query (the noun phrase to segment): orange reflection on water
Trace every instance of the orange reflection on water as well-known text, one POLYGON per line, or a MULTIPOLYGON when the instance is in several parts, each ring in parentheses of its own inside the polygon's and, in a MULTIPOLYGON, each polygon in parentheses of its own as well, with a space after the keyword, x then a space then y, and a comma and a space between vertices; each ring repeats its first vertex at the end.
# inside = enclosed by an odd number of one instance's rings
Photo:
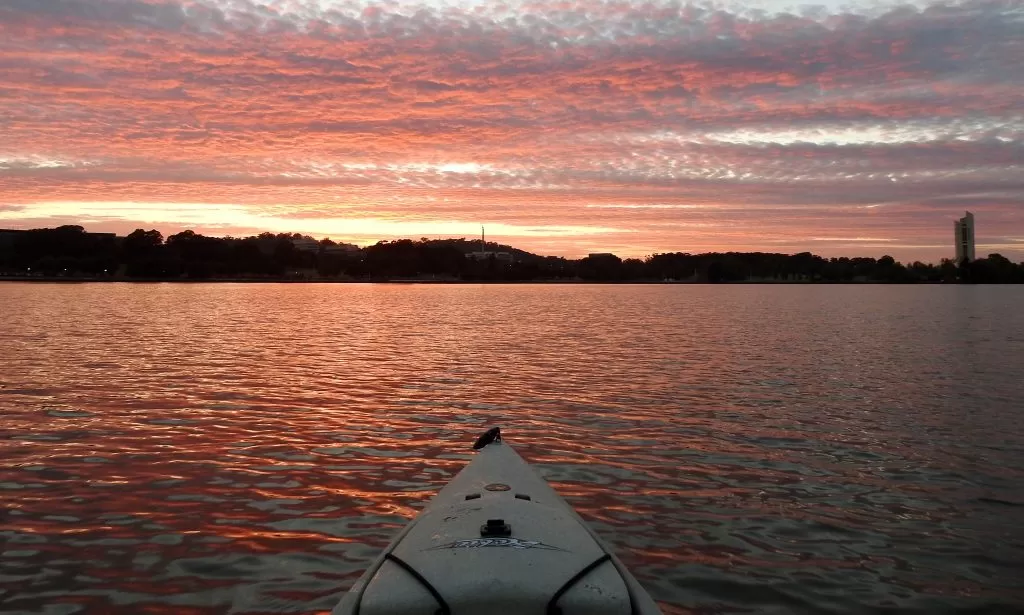
MULTIPOLYGON (((469 445, 483 427, 501 423, 508 439, 609 542, 669 613, 741 610, 783 598, 812 611, 843 591, 870 605, 948 595, 981 596, 998 605, 1023 599, 1006 564, 1005 521, 981 504, 963 477, 987 481, 996 496, 1009 500, 1024 471, 1008 449, 1019 429, 997 412, 1014 393, 1006 356, 973 339, 973 362, 986 362, 985 375, 950 362, 944 339, 923 334, 901 342, 892 328, 876 339, 863 334, 888 308, 896 319, 912 313, 900 289, 631 286, 630 287, 288 285, 0 285, 10 316, 0 336, 7 353, 0 374, 4 556, 2 573, 18 580, 0 583, 16 609, 37 610, 57 597, 96 612, 324 612, 393 536, 470 458, 469 445), (939 372, 966 392, 955 403, 927 375, 939 372), (970 425, 958 418, 970 404, 970 425)), ((998 312, 1001 322, 1024 326, 1018 313, 998 312)), ((972 321, 957 323, 968 337, 972 321)))

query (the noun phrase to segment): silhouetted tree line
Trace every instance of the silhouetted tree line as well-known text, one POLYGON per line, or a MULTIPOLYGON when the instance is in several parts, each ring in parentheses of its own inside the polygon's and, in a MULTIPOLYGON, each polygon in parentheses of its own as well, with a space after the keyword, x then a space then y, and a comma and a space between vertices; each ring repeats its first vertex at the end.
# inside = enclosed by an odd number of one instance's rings
POLYGON ((205 236, 189 230, 165 238, 159 231, 138 229, 125 237, 87 232, 80 225, 16 232, 0 231, 0 272, 9 275, 167 279, 281 278, 381 280, 388 279, 424 279, 482 281, 575 280, 598 281, 687 281, 716 283, 750 281, 915 283, 919 282, 1024 283, 1024 263, 1014 263, 999 254, 960 264, 945 259, 938 265, 915 262, 904 266, 889 256, 878 258, 825 258, 806 252, 792 255, 756 252, 703 253, 663 253, 640 259, 621 259, 611 254, 593 255, 579 259, 540 256, 504 245, 488 244, 487 249, 496 253, 483 258, 467 258, 468 254, 481 250, 479 242, 465 239, 411 240, 382 241, 362 249, 297 234, 263 234, 242 238, 205 236))
MULTIPOLYGON (((189 230, 165 238, 159 231, 138 229, 125 237, 115 237, 111 234, 88 233, 80 226, 63 226, 53 229, 36 229, 15 234, 0 244, 0 270, 51 276, 114 276, 136 278, 176 279, 181 278, 202 279, 232 277, 283 277, 308 270, 337 274, 345 265, 337 255, 323 255, 295 248, 294 241, 298 239, 311 239, 298 234, 263 234, 246 238, 208 237, 189 230)), ((325 239, 320 245, 326 249, 337 244, 325 239)))

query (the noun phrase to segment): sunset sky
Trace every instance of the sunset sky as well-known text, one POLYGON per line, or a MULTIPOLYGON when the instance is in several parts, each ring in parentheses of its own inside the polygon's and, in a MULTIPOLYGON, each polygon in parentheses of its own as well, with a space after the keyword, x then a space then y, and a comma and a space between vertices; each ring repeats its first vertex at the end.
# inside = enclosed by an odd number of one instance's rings
POLYGON ((670 251, 762 250, 936 261, 953 255, 952 222, 968 208, 977 216, 978 256, 998 251, 1018 262, 1024 258, 1024 1, 992 0, 957 2, 819 2, 812 5, 770 0, 689 4, 666 0, 377 2, 321 0, 0 0, 0 228, 28 228, 72 224, 124 234, 139 227, 230 235, 288 231, 364 244, 399 237, 474 236, 486 224, 489 238, 540 253, 575 256, 598 250, 631 257, 670 251))

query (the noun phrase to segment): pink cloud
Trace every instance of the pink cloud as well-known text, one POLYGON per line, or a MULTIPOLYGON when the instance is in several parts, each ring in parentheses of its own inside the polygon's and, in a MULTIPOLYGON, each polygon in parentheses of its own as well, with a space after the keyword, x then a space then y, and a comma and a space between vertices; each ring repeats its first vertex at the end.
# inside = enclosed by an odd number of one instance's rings
MULTIPOLYGON (((233 204, 280 219, 389 218, 406 220, 615 227, 620 237, 552 238, 566 252, 605 241, 637 251, 766 248, 781 239, 788 248, 826 250, 813 237, 888 237, 896 249, 933 259, 947 255, 948 221, 966 206, 979 213, 979 236, 987 222, 1006 236, 1024 236, 1024 117, 1024 57, 1019 18, 1005 3, 985 0, 867 14, 756 15, 655 3, 534 3, 524 7, 398 11, 389 5, 285 3, 269 10, 247 1, 187 3, 128 0, 15 0, 0 8, 0 184, 7 204, 0 225, 25 225, 38 218, 26 205, 57 201, 233 204), (654 202, 680 207, 639 207, 654 202)), ((846 242, 842 250, 862 249, 863 242, 846 242)))

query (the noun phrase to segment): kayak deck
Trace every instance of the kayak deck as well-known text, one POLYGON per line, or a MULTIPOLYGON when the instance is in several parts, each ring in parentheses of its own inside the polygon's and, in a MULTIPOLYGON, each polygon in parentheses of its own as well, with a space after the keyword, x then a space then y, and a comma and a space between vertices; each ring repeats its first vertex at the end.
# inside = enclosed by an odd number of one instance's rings
POLYGON ((521 614, 565 613, 621 614, 661 612, 647 594, 576 513, 499 435, 496 441, 483 445, 477 456, 438 493, 425 509, 404 529, 344 597, 332 614, 390 615, 450 613, 458 615, 483 612, 521 614))

